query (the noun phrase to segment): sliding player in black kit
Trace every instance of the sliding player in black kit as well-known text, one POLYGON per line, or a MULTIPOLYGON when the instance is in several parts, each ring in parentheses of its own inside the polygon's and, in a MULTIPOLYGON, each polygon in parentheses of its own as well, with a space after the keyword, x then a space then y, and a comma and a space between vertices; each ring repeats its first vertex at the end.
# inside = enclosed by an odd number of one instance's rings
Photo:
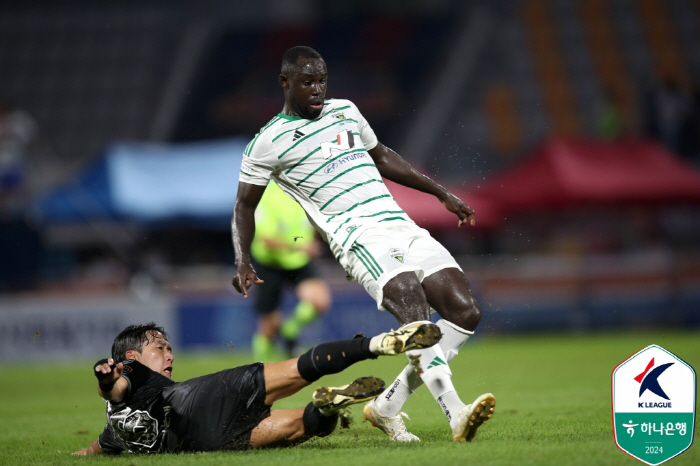
POLYGON ((441 339, 440 329, 432 323, 413 324, 370 338, 365 337, 319 344, 297 358, 269 364, 257 363, 226 370, 181 382, 171 381, 173 357, 165 330, 152 323, 129 326, 117 336, 112 347, 112 358, 98 361, 93 368, 98 381, 98 393, 106 401, 108 421, 102 434, 86 448, 74 453, 79 455, 133 453, 167 453, 226 450, 242 450, 271 446, 292 446, 312 438, 329 435, 337 425, 338 411, 347 406, 374 398, 384 390, 384 381, 374 377, 362 377, 343 387, 320 387, 315 390, 311 403, 303 408, 287 410, 271 410, 271 405, 276 401, 294 394, 323 376, 340 372, 354 363, 384 355, 395 355, 412 349, 430 347, 441 339))

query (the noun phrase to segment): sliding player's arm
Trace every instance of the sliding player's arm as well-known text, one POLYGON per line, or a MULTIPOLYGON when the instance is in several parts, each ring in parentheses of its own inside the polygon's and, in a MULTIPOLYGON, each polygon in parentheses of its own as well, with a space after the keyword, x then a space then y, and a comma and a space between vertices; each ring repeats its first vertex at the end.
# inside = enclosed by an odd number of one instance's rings
POLYGON ((94 373, 98 381, 97 387, 98 393, 104 400, 112 402, 121 402, 126 395, 128 388, 128 381, 122 377, 124 366, 121 362, 116 364, 112 358, 99 360, 94 367, 94 373))

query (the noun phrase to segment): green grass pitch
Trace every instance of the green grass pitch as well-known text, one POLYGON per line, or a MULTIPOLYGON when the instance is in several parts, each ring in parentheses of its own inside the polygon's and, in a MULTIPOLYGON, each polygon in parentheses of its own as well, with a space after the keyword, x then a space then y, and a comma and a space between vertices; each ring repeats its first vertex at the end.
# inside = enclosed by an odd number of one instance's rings
MULTIPOLYGON (((354 422, 349 429, 339 429, 326 439, 316 439, 295 448, 241 452, 109 457, 72 457, 70 453, 86 446, 98 435, 104 424, 104 405, 95 392, 95 380, 90 373, 91 360, 76 363, 13 365, 0 365, 0 465, 63 465, 100 464, 142 466, 151 465, 253 465, 258 466, 286 464, 298 466, 385 465, 389 466, 411 465, 628 465, 643 464, 620 451, 614 443, 612 431, 610 381, 615 366, 645 346, 657 344, 674 353, 696 369, 700 370, 700 332, 659 331, 642 333, 612 333, 589 335, 527 336, 485 336, 469 342, 452 365, 454 383, 466 404, 483 392, 494 392, 497 402, 495 417, 480 429, 476 443, 452 444, 448 425, 437 405, 424 387, 413 395, 404 409, 412 419, 406 425, 423 441, 411 444, 393 444, 379 431, 362 422, 361 405, 352 408, 354 422)), ((251 361, 224 346, 225 351, 210 354, 176 355, 174 380, 181 380, 251 361)), ((380 376, 390 383, 406 362, 403 356, 359 363, 344 373, 321 379, 322 384, 341 384, 363 375, 380 376)), ((665 465, 699 465, 700 457, 697 426, 695 444, 665 465)), ((310 399, 312 386, 276 405, 278 409, 304 406, 310 399)))

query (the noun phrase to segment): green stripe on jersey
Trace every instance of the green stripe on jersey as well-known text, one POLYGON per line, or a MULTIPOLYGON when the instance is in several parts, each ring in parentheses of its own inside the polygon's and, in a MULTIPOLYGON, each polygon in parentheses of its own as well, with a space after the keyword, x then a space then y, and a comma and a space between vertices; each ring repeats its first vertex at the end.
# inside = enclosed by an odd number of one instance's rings
POLYGON ((382 179, 370 179, 370 180, 357 184, 341 192, 332 198, 323 205, 319 210, 322 212, 327 206, 338 198, 359 187, 365 185, 375 182, 383 183, 382 179))
POLYGON ((259 137, 266 130, 275 123, 281 119, 279 116, 275 116, 266 125, 262 127, 258 134, 256 134, 252 141, 247 145, 244 151, 244 155, 249 157, 255 143, 259 137))
POLYGON ((351 107, 350 105, 347 105, 345 106, 331 109, 327 112, 331 113, 330 112, 342 110, 347 109, 351 107))
MULTIPOLYGON (((383 211, 372 214, 364 215, 355 218, 367 218, 385 214, 402 214, 406 215, 402 209, 397 211, 383 211)), ((354 218, 350 217, 340 224, 332 234, 334 235, 348 222, 354 218)), ((332 241, 332 237, 328 240, 332 241)), ((401 218, 404 220, 406 219, 401 218)), ((401 217, 396 217, 399 218, 401 217)))
POLYGON ((284 135, 289 133, 293 131, 299 130, 304 127, 315 122, 315 120, 311 120, 309 121, 303 125, 285 131, 281 133, 271 140, 274 142, 278 139, 284 135))
POLYGON ((303 141, 308 138, 335 125, 338 124, 343 123, 347 121, 353 121, 357 123, 357 121, 352 119, 345 120, 340 120, 317 130, 299 139, 299 140, 278 156, 278 159, 281 159, 283 157, 291 150, 303 141))
POLYGON ((361 202, 357 203, 342 213, 333 215, 326 220, 326 223, 328 223, 338 216, 349 212, 357 207, 382 198, 387 198, 392 196, 389 194, 383 194, 385 195, 381 195, 373 197, 361 202))
POLYGON ((277 116, 280 118, 284 119, 287 121, 285 123, 289 122, 294 121, 302 120, 302 117, 298 116, 287 115, 285 114, 279 113, 277 116))
POLYGON ((337 179, 343 175, 352 171, 359 168, 366 167, 373 167, 374 165, 373 163, 370 163, 366 164, 361 164, 350 168, 340 173, 325 183, 314 190, 309 196, 310 198, 314 196, 318 191, 337 179))
MULTIPOLYGON (((321 149, 320 144, 319 147, 315 149, 311 152, 298 161, 285 172, 285 174, 288 174, 300 165, 307 159, 312 155, 321 149)), ((336 159, 341 156, 348 153, 353 152, 352 151, 348 152, 345 152, 334 158, 329 160, 325 164, 318 168, 303 180, 297 184, 297 186, 308 178, 326 165, 331 161, 336 159)), ((332 139, 334 140, 328 141, 332 143, 336 142, 336 139, 332 139)), ((359 133, 353 133, 353 135, 359 135, 359 133)), ((363 149, 356 149, 353 151, 361 150, 363 149)))
POLYGON ((289 173, 300 165, 307 159, 312 155, 322 149, 321 148, 320 146, 315 149, 302 158, 285 172, 285 174, 289 174, 289 173))
MULTIPOLYGON (((351 217, 347 219, 342 223, 336 229, 333 233, 335 235, 339 230, 344 225, 349 222, 352 218, 353 217, 351 217)), ((329 239, 332 241, 332 238, 329 239)))
MULTIPOLYGON (((373 217, 382 214, 401 213, 405 215, 405 212, 401 211, 384 211, 379 213, 368 215, 364 215, 356 218, 360 218, 373 217)), ((377 223, 388 221, 398 220, 409 221, 402 217, 393 216, 395 217, 389 217, 378 221, 377 223)), ((347 234, 340 247, 344 247, 354 231, 354 229, 347 234)), ((354 218, 350 217, 342 224, 333 232, 334 236, 342 226, 354 218)))
MULTIPOLYGON (((303 179, 296 183, 298 187, 306 181, 312 176, 332 162, 344 156, 352 153, 366 151, 366 150, 363 146, 362 148, 354 149, 344 152, 343 152, 336 156, 328 160, 323 164, 313 171, 303 179)), ((286 173, 287 174, 299 164, 297 164, 289 169, 286 173)))
POLYGON ((396 211, 382 211, 377 213, 360 216, 359 218, 363 218, 372 217, 384 214, 402 214, 406 215, 406 214, 403 210, 400 210, 396 211))
POLYGON ((262 133, 257 133, 251 142, 247 145, 245 150, 244 151, 244 156, 249 157, 253 147, 255 143, 261 134, 262 133))

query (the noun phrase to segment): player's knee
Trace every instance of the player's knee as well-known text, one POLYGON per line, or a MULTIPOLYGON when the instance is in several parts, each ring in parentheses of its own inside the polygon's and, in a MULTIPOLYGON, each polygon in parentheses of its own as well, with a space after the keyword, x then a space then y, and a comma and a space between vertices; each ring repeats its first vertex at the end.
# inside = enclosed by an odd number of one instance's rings
POLYGON ((398 318, 400 322, 405 323, 421 320, 428 320, 429 316, 429 307, 425 293, 419 281, 413 272, 406 272, 398 275, 387 282, 383 289, 383 295, 382 306, 387 309, 398 318))
POLYGON ((304 435, 308 436, 323 437, 331 434, 336 428, 338 420, 338 413, 330 416, 325 416, 310 402, 306 407, 302 417, 303 421, 304 435))
POLYGON ((447 310, 442 317, 467 330, 474 330, 481 320, 482 314, 480 306, 472 294, 468 295, 461 295, 454 297, 452 305, 446 307, 447 310))
POLYGON ((480 321, 482 316, 482 312, 480 307, 475 299, 472 296, 467 306, 465 313, 465 318, 469 320, 471 323, 470 327, 476 327, 480 321))

